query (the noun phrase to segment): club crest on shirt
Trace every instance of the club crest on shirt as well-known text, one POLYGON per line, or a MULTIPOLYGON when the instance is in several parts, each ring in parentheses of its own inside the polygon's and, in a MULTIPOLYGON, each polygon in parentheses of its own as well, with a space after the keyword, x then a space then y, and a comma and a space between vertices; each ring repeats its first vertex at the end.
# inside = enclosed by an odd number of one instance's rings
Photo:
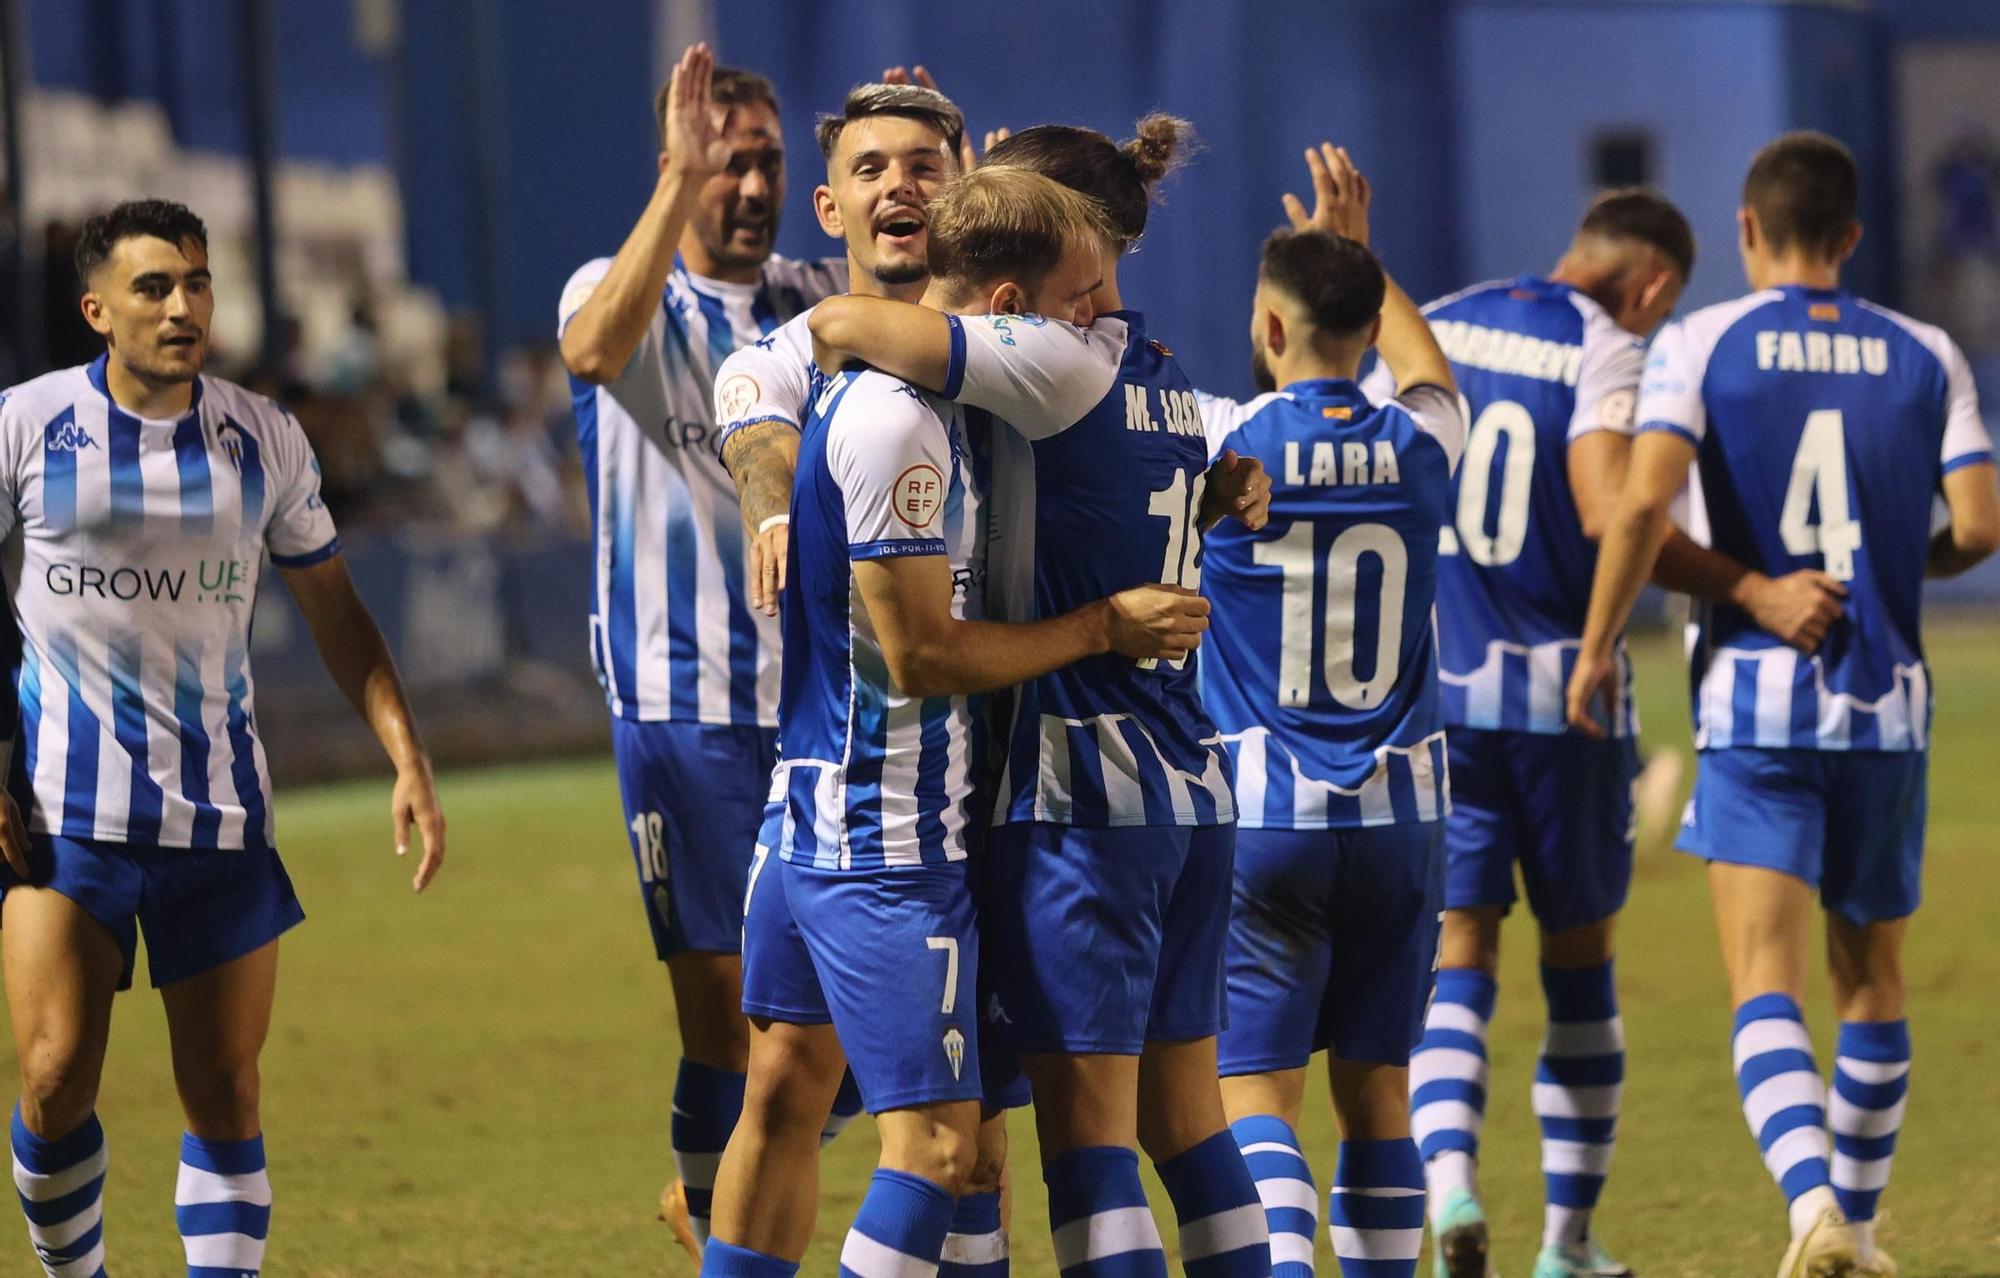
POLYGON ((914 529, 925 529, 935 519, 943 504, 945 489, 943 476, 937 468, 927 463, 918 463, 909 467, 898 476, 891 488, 890 500, 892 512, 901 522, 914 529))
POLYGON ((243 456, 245 449, 245 433, 242 427, 233 421, 226 419, 218 428, 218 440, 233 467, 240 473, 243 468, 243 456))
POLYGON ((947 1030, 942 1038, 942 1046, 952 1070, 955 1079, 961 1078, 965 1049, 965 1039, 959 1028, 953 1027, 947 1030))
POLYGON ((739 373, 726 378, 718 390, 717 399, 721 420, 728 422, 744 416, 761 397, 761 389, 758 382, 750 375, 739 373))

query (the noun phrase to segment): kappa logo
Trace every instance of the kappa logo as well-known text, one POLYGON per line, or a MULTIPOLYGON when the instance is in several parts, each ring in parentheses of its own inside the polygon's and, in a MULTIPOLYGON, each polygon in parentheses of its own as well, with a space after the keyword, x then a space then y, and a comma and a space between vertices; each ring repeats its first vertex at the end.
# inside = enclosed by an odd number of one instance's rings
POLYGON ((76 452, 86 448, 98 447, 97 443, 86 430, 76 425, 71 418, 65 416, 49 426, 46 432, 45 445, 48 452, 76 452))
POLYGON ((942 1046, 956 1080, 961 1077, 965 1051, 965 1039, 959 1028, 953 1027, 947 1030, 942 1038, 942 1046))
POLYGON ((918 463, 909 467, 899 475, 892 486, 890 499, 892 511, 899 520, 913 529, 924 529, 935 519, 943 504, 944 480, 940 471, 928 463, 918 463))
POLYGON ((1011 1019, 1005 1011, 998 994, 989 994, 986 1010, 985 1018, 988 1024, 1012 1024, 1011 1019))

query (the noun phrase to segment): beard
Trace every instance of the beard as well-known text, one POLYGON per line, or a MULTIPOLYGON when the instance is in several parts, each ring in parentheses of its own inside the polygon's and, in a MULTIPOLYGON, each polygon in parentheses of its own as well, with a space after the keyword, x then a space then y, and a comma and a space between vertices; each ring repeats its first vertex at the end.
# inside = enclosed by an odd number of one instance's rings
POLYGON ((889 286, 901 286, 924 281, 929 275, 927 263, 922 259, 891 263, 877 263, 869 272, 879 283, 889 286))
POLYGON ((1278 389, 1275 378, 1268 365, 1265 352, 1260 345, 1253 349, 1251 368, 1253 382, 1259 393, 1271 393, 1278 389))

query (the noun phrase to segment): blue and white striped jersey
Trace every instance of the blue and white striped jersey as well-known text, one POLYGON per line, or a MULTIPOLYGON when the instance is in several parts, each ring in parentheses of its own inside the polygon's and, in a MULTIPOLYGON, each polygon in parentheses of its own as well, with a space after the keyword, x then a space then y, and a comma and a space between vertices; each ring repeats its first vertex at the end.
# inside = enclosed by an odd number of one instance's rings
POLYGON ((1697 746, 1910 751, 1926 749, 1932 698, 1920 636, 1920 608, 1935 497, 1945 472, 1993 460, 1992 442, 1979 416, 1972 377, 1961 352, 1944 332, 1842 292, 1786 286, 1706 308, 1663 330, 1652 346, 1639 407, 1639 431, 1673 431, 1698 447, 1690 491, 1691 537, 1773 577, 1803 568, 1821 569, 1847 585, 1846 614, 1811 658, 1784 646, 1737 608, 1700 603, 1689 635, 1697 746))
POLYGON ((980 616, 984 537, 979 464, 961 411, 878 371, 848 371, 823 380, 803 428, 794 490, 783 615, 784 651, 779 727, 785 754, 773 787, 787 802, 779 849, 783 858, 846 870, 963 860, 975 784, 975 715, 967 696, 907 697, 895 686, 854 580, 852 562, 894 556, 943 555, 952 569, 955 616, 980 616))
MULTIPOLYGON (((1469 434, 1443 539, 1438 588, 1439 659, 1446 722, 1453 726, 1559 734, 1568 732, 1563 696, 1580 644, 1596 562, 1596 545, 1584 536, 1566 468, 1569 444, 1596 430, 1630 434, 1644 359, 1644 342, 1619 327, 1599 305, 1570 286, 1534 276, 1475 285, 1424 307, 1468 406, 1469 434)), ((1636 734, 1638 726, 1622 641, 1618 651, 1625 691, 1607 728, 1613 737, 1636 734)), ((1393 388, 1379 364, 1367 387, 1379 399, 1393 388)))
POLYGON ((1433 608, 1439 576, 1439 528, 1448 514, 1452 472, 1466 435, 1458 397, 1426 385, 1376 408, 1352 381, 1315 378, 1240 405, 1204 398, 1212 453, 1229 449, 1264 462, 1273 482, 1270 522, 1258 533, 1227 519, 1209 532, 1202 588, 1214 605, 1201 663, 1203 697, 1232 752, 1239 825, 1247 828, 1320 829, 1437 821, 1450 810, 1445 734, 1439 703, 1433 608))
POLYGON ((767 422, 781 422, 800 429, 811 400, 818 369, 814 361, 809 320, 813 307, 809 307, 757 341, 739 348, 724 361, 716 376, 714 419, 717 425, 715 452, 720 456, 729 438, 741 429, 767 422))
MULTIPOLYGON (((1036 315, 953 317, 954 350, 946 396, 987 412, 1014 429, 995 431, 988 604, 996 618, 1016 622, 1060 615, 1133 586, 1158 581, 1199 588, 1203 548, 1197 520, 1208 466, 1200 412, 1187 379, 1167 347, 1148 338, 1138 312, 1104 314, 1086 331, 1036 315)), ((1043 821, 1083 827, 1219 824, 1235 819, 1227 756, 1200 699, 1194 664, 1138 663, 1114 654, 1090 658, 1032 681, 1017 691, 995 821, 1043 821)))
POLYGON ((192 409, 178 420, 145 420, 119 409, 106 390, 103 359, 46 375, 0 395, 0 561, 18 638, 13 682, 21 718, 9 785, 34 832, 141 845, 203 849, 266 848, 273 840, 269 776, 256 722, 247 644, 263 554, 282 566, 309 566, 339 553, 338 539, 320 494, 318 465, 299 423, 271 401, 218 378, 199 377, 192 409))
MULTIPOLYGON (((820 298, 846 290, 846 267, 842 261, 804 262, 772 257, 757 284, 732 284, 691 275, 677 263, 643 342, 616 380, 601 387, 572 377, 573 402, 595 530, 591 652, 613 714, 624 718, 770 726, 776 724, 778 624, 749 608, 745 584, 748 551, 733 483, 718 461, 711 403, 716 370, 734 349, 757 340, 820 298)), ((611 265, 608 257, 583 265, 567 283, 559 307, 559 331, 585 302, 611 265)))

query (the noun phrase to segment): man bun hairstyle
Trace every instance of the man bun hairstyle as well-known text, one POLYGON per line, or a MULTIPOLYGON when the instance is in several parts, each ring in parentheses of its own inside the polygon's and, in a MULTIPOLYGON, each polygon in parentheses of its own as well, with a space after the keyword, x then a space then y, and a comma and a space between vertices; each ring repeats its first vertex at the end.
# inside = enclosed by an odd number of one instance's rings
POLYGON ((848 94, 840 114, 821 114, 816 125, 816 137, 824 158, 830 161, 846 126, 861 120, 881 116, 897 116, 917 121, 941 134, 952 157, 957 158, 964 134, 964 118, 961 110, 947 97, 936 90, 917 85, 869 83, 855 86, 848 94))
POLYGON ((1155 186, 1179 167, 1196 148, 1193 126, 1183 118, 1154 112, 1136 123, 1136 136, 1120 145, 1098 130, 1075 126, 1050 125, 1031 127, 995 144, 987 153, 987 162, 1027 167, 1093 199, 1103 208, 1119 252, 1129 250, 1143 235, 1155 186))
POLYGON ((1793 248, 1828 259, 1837 255, 1858 214, 1859 171, 1853 155, 1845 145, 1824 133, 1801 131, 1784 134, 1765 146, 1754 158, 1743 186, 1742 204, 1752 211, 1773 252, 1784 252, 1793 248))
POLYGON ((1285 292, 1305 309, 1316 330, 1337 336, 1363 333, 1381 312, 1386 292, 1386 278, 1377 258, 1366 245, 1328 231, 1280 229, 1268 236, 1261 253, 1260 280, 1285 292))
POLYGON ((81 229, 74 259, 80 283, 87 290, 94 272, 106 262, 119 242, 134 237, 156 237, 178 246, 191 239, 206 251, 208 242, 204 222, 185 206, 171 201, 149 199, 123 202, 88 219, 81 229))
POLYGON ((1691 277, 1697 248, 1691 227, 1682 212, 1662 194, 1650 188, 1633 186, 1603 190, 1594 198, 1585 213, 1578 231, 1579 238, 1593 236, 1611 240, 1635 241, 1656 249, 1674 265, 1684 281, 1691 277))
MULTIPOLYGON (((717 66, 712 72, 710 86, 710 100, 713 105, 726 108, 757 103, 765 104, 776 114, 779 110, 779 103, 772 82, 762 75, 736 68, 717 66)), ((655 99, 655 122, 664 150, 665 144, 667 115, 671 86, 670 82, 660 88, 655 99)))
POLYGON ((1066 250, 1078 240, 1108 242, 1110 234, 1101 211, 1092 201, 1038 173, 1018 166, 986 163, 946 186, 929 204, 927 252, 930 273, 955 303, 977 286, 1009 279, 1030 287, 1058 266, 1066 250))

